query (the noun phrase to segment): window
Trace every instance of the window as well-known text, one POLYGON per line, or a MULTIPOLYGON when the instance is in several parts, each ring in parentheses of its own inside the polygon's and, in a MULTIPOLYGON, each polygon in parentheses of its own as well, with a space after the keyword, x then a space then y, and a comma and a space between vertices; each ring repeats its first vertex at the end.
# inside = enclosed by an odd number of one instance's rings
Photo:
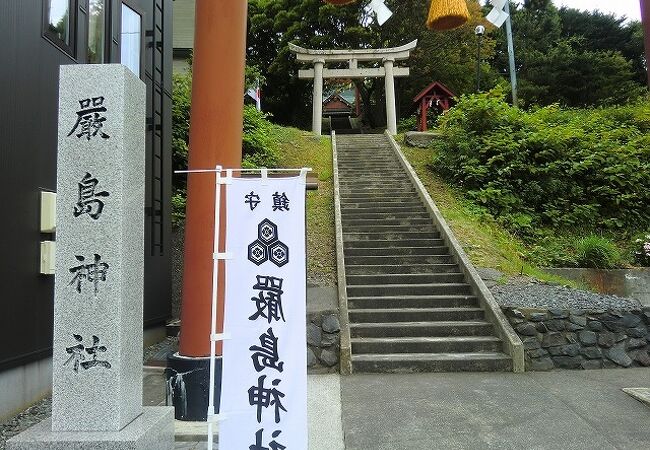
POLYGON ((76 3, 74 0, 44 0, 44 35, 59 47, 71 56, 74 56, 75 7, 76 3))
POLYGON ((88 63, 104 63, 106 50, 106 0, 89 0, 88 41, 88 46, 87 57, 88 63))
POLYGON ((142 18, 137 12, 125 4, 122 5, 121 49, 121 63, 130 69, 136 76, 140 77, 141 69, 141 48, 142 44, 141 31, 141 26, 142 18))

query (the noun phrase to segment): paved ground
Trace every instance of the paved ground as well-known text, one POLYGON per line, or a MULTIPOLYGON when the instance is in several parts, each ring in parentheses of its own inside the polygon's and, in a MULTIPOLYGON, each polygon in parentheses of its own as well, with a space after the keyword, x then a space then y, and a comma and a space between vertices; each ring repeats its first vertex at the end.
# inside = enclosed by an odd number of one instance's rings
POLYGON ((520 374, 498 373, 379 375, 357 375, 341 378, 345 442, 347 450, 498 449, 650 449, 650 408, 622 392, 621 387, 650 386, 650 369, 636 369, 580 371, 564 371, 520 374))
MULTIPOLYGON (((327 375, 308 375, 308 382, 309 446, 309 450, 344 450, 341 417, 341 394, 340 376, 335 374, 327 375)), ((207 449, 205 426, 200 424, 189 424, 176 421, 177 442, 174 450, 203 450, 207 449)), ((143 381, 144 389, 144 404, 148 406, 165 404, 165 383, 162 369, 156 368, 145 368, 143 381)), ((213 450, 217 450, 218 445, 214 445, 213 450)))
MULTIPOLYGON (((650 387, 650 368, 582 371, 562 371, 520 374, 502 373, 467 373, 384 375, 354 375, 346 377, 335 375, 309 375, 308 380, 308 395, 310 450, 378 450, 499 449, 551 450, 650 449, 650 407, 622 392, 621 388, 650 387)), ((144 379, 146 405, 164 404, 165 387, 161 369, 146 369, 144 379)), ((208 447, 200 432, 194 428, 176 444, 175 450, 203 450, 208 447)))

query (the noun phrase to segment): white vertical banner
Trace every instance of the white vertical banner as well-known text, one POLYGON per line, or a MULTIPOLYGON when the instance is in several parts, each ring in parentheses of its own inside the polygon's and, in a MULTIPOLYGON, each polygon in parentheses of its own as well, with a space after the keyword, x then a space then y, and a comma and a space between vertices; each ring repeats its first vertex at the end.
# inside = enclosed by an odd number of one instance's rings
POLYGON ((263 172, 261 179, 226 179, 226 277, 224 332, 230 337, 223 342, 223 367, 220 409, 219 448, 225 450, 254 449, 285 449, 306 450, 308 446, 307 431, 306 316, 305 176, 282 178, 267 178, 263 172))

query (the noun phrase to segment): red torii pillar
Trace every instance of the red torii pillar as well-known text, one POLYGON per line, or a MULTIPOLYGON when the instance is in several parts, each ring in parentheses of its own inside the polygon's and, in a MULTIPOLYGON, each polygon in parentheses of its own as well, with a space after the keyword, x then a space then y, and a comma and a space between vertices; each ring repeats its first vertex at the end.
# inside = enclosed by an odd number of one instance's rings
MULTIPOLYGON (((243 108, 246 42, 247 0, 197 0, 195 8, 195 36, 193 66, 189 153, 189 169, 210 169, 220 165, 226 168, 240 168, 242 153, 243 108)), ((215 191, 215 176, 210 174, 189 174, 188 179, 188 191, 185 228, 185 245, 179 355, 168 358, 172 381, 183 384, 185 388, 173 393, 177 420, 205 421, 207 413, 211 318, 215 191)), ((223 331, 224 284, 220 283, 218 291, 218 333, 223 331)), ((218 404, 220 377, 215 377, 215 404, 218 404)), ((219 262, 219 280, 225 280, 223 262, 219 262)), ((220 249, 224 246, 225 229, 221 229, 220 249)), ((223 213, 220 224, 226 225, 223 213)), ((216 354, 221 355, 220 342, 216 354)))

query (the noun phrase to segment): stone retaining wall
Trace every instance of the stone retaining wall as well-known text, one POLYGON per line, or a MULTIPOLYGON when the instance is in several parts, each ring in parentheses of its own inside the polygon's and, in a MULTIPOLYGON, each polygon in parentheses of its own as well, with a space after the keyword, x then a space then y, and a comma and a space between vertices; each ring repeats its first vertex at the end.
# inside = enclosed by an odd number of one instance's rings
POLYGON ((339 368, 340 340, 340 324, 338 313, 334 312, 329 312, 325 313, 308 314, 307 333, 307 365, 310 373, 321 373, 338 372, 339 368))
POLYGON ((523 341, 526 357, 526 370, 577 369, 591 369, 650 366, 649 344, 650 338, 650 309, 638 311, 597 310, 593 311, 552 309, 547 310, 512 307, 503 307, 504 312, 515 330, 523 341))

